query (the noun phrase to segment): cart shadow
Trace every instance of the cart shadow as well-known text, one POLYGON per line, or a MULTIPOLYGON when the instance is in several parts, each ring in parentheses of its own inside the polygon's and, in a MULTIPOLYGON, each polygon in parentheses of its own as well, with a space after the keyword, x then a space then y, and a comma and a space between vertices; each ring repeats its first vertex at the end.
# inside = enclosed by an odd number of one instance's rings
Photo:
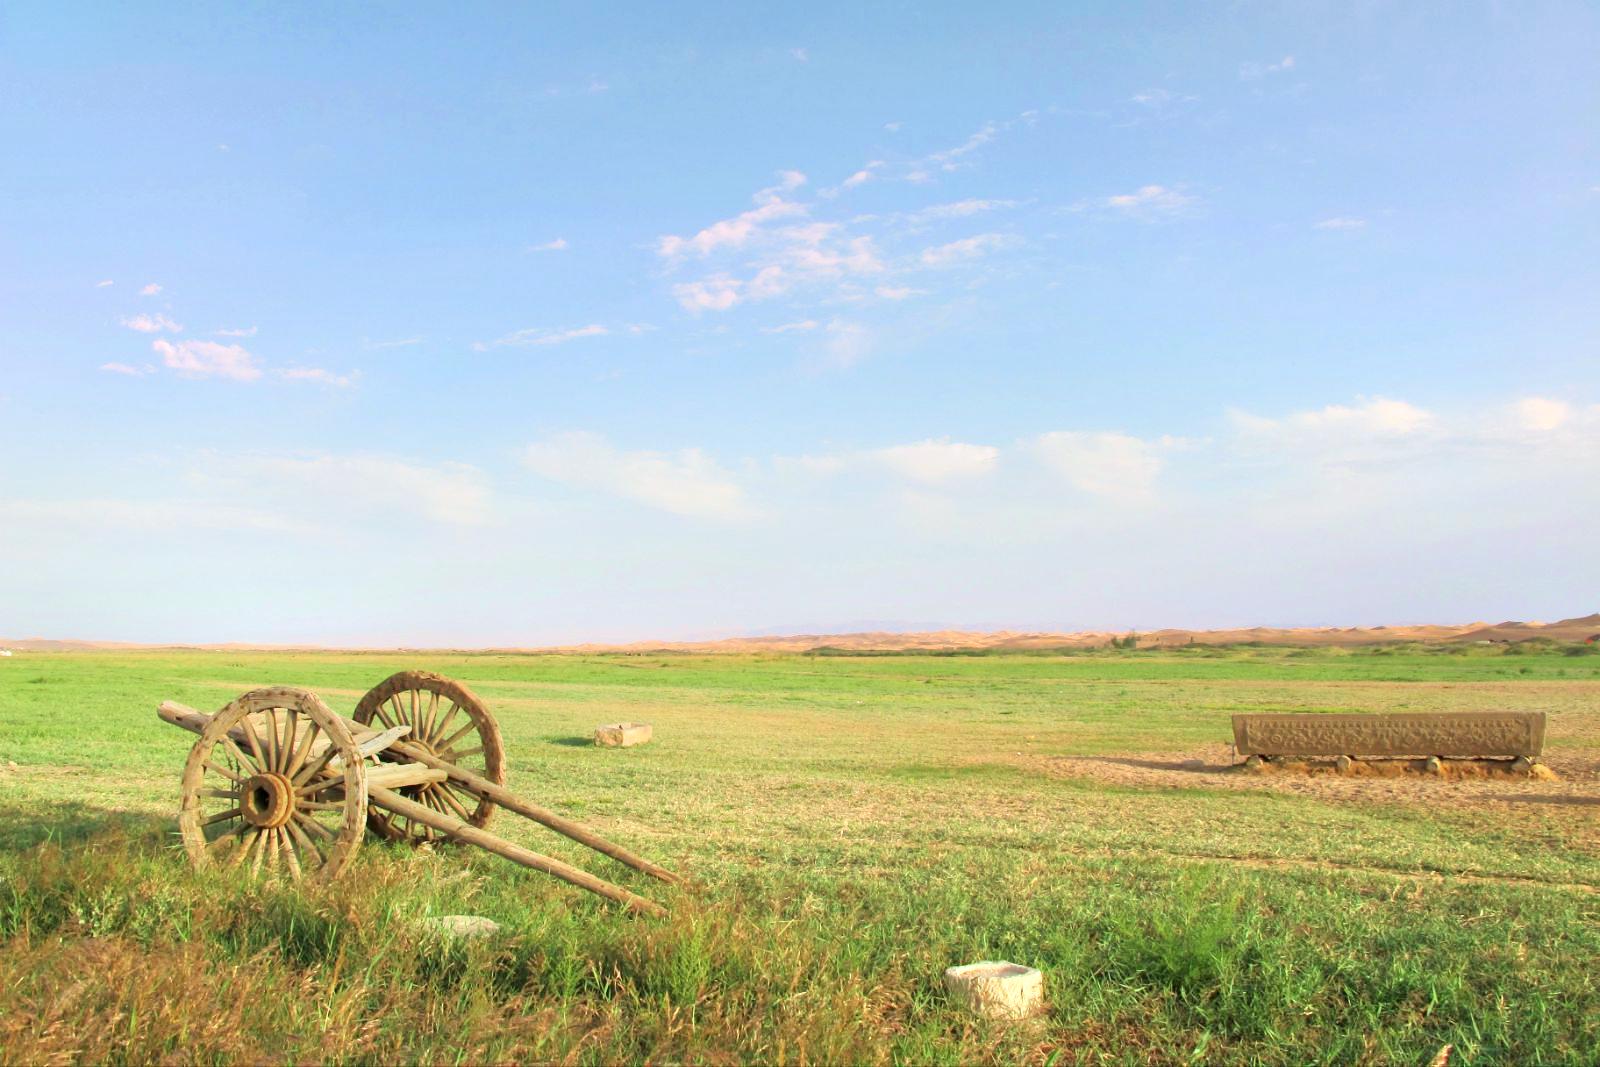
POLYGON ((111 835, 126 839, 161 839, 173 829, 173 820, 150 814, 119 811, 74 801, 64 801, 43 810, 0 806, 0 853, 22 852, 48 842, 67 848, 111 835))
POLYGON ((1197 759, 1173 760, 1157 760, 1126 757, 1098 756, 1082 756, 1077 758, 1087 762, 1093 762, 1138 768, 1168 771, 1181 771, 1193 773, 1222 773, 1233 769, 1235 765, 1229 763, 1213 764, 1197 759))

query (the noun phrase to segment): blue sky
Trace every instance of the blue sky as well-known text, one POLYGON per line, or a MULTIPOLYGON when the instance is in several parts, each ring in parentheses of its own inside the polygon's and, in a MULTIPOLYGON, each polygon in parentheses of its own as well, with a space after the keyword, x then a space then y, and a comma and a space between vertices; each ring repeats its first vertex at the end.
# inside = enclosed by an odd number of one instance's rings
POLYGON ((0 26, 0 634, 140 640, 479 645, 680 637, 870 625, 1041 628, 1358 624, 1568 616, 1595 610, 1600 562, 1600 13, 1592 4, 1257 4, 1203 5, 492 6, 387 8, 8 5, 0 26))

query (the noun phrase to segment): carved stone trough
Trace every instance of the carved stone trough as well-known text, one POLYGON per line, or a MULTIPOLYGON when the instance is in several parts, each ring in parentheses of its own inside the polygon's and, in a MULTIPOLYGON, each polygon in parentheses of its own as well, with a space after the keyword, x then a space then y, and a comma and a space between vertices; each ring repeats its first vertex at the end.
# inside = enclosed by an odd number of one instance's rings
POLYGON ((1242 756, 1256 758, 1293 757, 1441 758, 1464 759, 1535 759, 1542 751, 1547 716, 1542 712, 1459 712, 1449 713, 1331 714, 1242 714, 1232 716, 1236 750, 1242 756))

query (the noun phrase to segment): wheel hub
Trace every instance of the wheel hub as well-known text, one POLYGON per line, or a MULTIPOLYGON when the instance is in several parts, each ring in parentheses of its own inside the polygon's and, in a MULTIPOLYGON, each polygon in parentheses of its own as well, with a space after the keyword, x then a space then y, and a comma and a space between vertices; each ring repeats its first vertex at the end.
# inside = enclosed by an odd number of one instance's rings
POLYGON ((288 823, 295 809, 295 792, 293 784, 287 777, 276 773, 262 773, 248 778, 241 787, 242 798, 241 807, 245 820, 255 826, 266 829, 282 827, 288 823))

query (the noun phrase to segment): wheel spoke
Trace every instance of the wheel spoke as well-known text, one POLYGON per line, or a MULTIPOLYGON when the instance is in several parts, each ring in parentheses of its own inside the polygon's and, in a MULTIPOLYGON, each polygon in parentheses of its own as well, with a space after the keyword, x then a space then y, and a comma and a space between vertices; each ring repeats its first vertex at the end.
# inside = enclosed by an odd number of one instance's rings
POLYGON ((240 726, 245 732, 247 744, 254 757, 257 768, 262 771, 267 771, 272 769, 270 764, 264 758, 261 746, 251 714, 246 714, 240 721, 240 726))
POLYGON ((296 807, 300 810, 325 811, 339 811, 344 809, 346 805, 342 802, 316 802, 297 798, 296 807))
POLYGON ((374 704, 374 711, 378 717, 382 719, 386 726, 393 729, 398 724, 390 719, 384 710, 383 705, 379 704, 374 704))
POLYGON ((470 721, 460 728, 446 740, 435 747, 441 750, 447 750, 453 747, 454 743, 462 737, 476 728, 476 723, 470 721))
POLYGON ((231 780, 236 783, 244 783, 245 777, 207 759, 204 764, 205 767, 231 780))
POLYGON ((229 865, 230 869, 241 865, 246 858, 258 851, 261 843, 262 832, 257 829, 246 846, 238 850, 229 865))
POLYGON ((296 881, 303 880, 303 872, 293 844, 285 828, 281 827, 276 830, 279 838, 281 849, 292 877, 296 881))
POLYGON ((201 826, 207 826, 230 819, 238 817, 242 815, 242 809, 237 806, 228 810, 209 817, 201 822, 201 826))
POLYGON ((313 830, 327 838, 337 840, 337 835, 315 819, 296 811, 293 815, 293 819, 299 822, 302 826, 313 830))
POLYGON ((420 734, 424 739, 432 735, 438 715, 440 698, 438 693, 430 691, 427 710, 423 715, 423 721, 419 728, 420 734))
POLYGON ((290 766, 294 756, 298 739, 298 711, 294 707, 287 710, 284 739, 280 749, 280 774, 290 766))
POLYGON ((338 747, 331 744, 315 762, 309 763, 291 780, 297 790, 308 782, 314 779, 338 753, 338 747))
POLYGON ((326 862, 326 856, 314 840, 305 834, 296 821, 291 819, 286 828, 300 847, 307 855, 308 861, 311 855, 315 855, 319 866, 326 862))
POLYGON ((239 799, 239 791, 236 789, 224 789, 212 787, 208 787, 201 790, 201 796, 212 797, 231 800, 237 803, 239 799))
POLYGON ((265 830, 260 830, 257 835, 257 840, 261 842, 261 846, 255 851, 251 864, 251 872, 252 876, 260 874, 270 846, 269 837, 269 832, 265 830))
POLYGON ((436 783, 435 788, 437 795, 454 810, 455 814, 464 821, 470 822, 471 815, 449 787, 441 783, 436 783))
POLYGON ((313 719, 310 723, 304 740, 296 752, 293 760, 284 772, 285 776, 293 780, 308 758, 317 738, 321 732, 320 725, 313 719))
POLYGON ((448 762, 457 762, 468 757, 482 754, 485 749, 481 745, 469 749, 456 752, 452 750, 446 750, 442 752, 440 758, 444 759, 448 762))
POLYGON ((265 713, 267 721, 266 738, 266 748, 270 771, 280 771, 280 759, 279 728, 276 707, 268 707, 265 713))
POLYGON ((461 708, 458 702, 452 700, 451 705, 442 720, 437 723, 429 737, 425 739, 431 742, 435 738, 442 735, 461 708))
POLYGON ((266 769, 246 755, 229 736, 225 735, 220 739, 224 745, 239 763, 240 769, 250 768, 258 772, 266 769))

